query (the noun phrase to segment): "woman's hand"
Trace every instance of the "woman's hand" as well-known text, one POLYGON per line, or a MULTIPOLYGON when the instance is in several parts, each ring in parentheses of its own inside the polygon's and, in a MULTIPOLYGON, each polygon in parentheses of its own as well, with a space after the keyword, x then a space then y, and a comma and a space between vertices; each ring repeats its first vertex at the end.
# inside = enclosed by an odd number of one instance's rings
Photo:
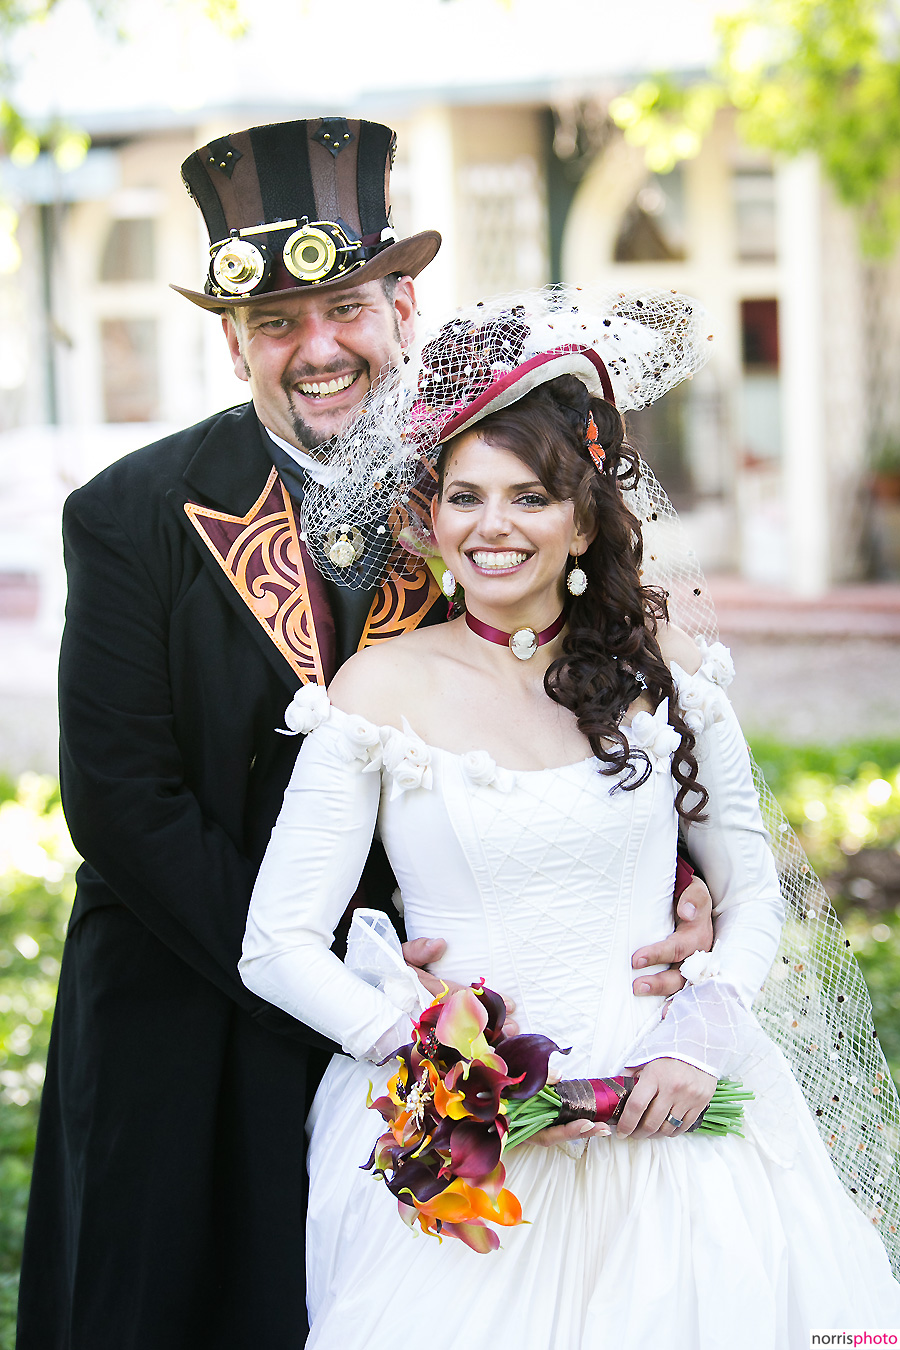
POLYGON ((532 1136, 527 1142, 546 1147, 564 1144, 571 1141, 581 1139, 589 1139, 596 1136, 609 1136, 611 1132, 610 1126, 605 1123, 594 1123, 583 1120, 577 1120, 567 1124, 549 1127, 532 1136))
POLYGON ((712 1098, 717 1082, 714 1076, 681 1061, 669 1058, 659 1058, 636 1070, 638 1081, 629 1097, 616 1128, 618 1136, 631 1136, 636 1139, 653 1136, 666 1137, 685 1133, 695 1122, 712 1098), (669 1116, 682 1123, 675 1126, 669 1116))

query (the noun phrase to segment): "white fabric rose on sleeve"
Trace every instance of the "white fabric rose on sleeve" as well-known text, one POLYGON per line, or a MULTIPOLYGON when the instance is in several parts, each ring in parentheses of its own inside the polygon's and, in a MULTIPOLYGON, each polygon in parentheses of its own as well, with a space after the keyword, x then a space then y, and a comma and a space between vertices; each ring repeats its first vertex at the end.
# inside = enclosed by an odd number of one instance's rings
POLYGON ((692 984, 697 984, 720 975, 722 967, 721 956, 716 942, 711 952, 697 951, 683 961, 679 969, 685 980, 692 984))
POLYGON ((303 686, 296 692, 284 715, 287 730, 276 728, 280 735, 307 735, 328 718, 331 706, 326 690, 321 686, 311 683, 303 686))
POLYGON ((728 687, 734 679, 735 673, 734 663, 728 648, 720 642, 709 644, 702 638, 698 638, 698 644, 703 659, 701 669, 712 682, 723 688, 728 687))
POLYGON ((394 731, 385 744, 383 761, 385 771, 392 781, 391 801, 404 792, 418 788, 432 789, 431 749, 417 737, 394 731))
POLYGON ((646 751, 654 761, 654 767, 657 772, 665 771, 669 757, 677 750, 681 742, 680 734, 668 723, 669 702, 666 698, 660 704, 655 713, 640 711, 632 718, 630 741, 634 747, 646 751))
POLYGON ((380 769, 382 758, 381 736, 378 728, 371 722, 355 714, 345 714, 340 719, 340 728, 344 736, 347 759, 367 761, 363 772, 372 772, 380 769))

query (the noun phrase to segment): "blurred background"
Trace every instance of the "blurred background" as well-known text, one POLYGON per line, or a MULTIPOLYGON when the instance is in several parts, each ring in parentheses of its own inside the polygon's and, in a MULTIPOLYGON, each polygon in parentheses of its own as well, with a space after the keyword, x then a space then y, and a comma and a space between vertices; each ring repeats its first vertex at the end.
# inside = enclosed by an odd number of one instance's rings
POLYGON ((900 18, 895 0, 556 0, 342 0, 62 0, 0 0, 0 772, 0 1326, 5 1345, 35 1114, 74 865, 56 795, 55 662, 65 598, 58 518, 66 493, 123 453, 242 399, 216 319, 168 290, 168 281, 200 288, 209 259, 202 218, 180 183, 179 164, 193 149, 233 129, 296 117, 341 114, 387 122, 399 133, 391 196, 397 236, 438 227, 445 244, 417 286, 425 320, 480 296, 557 281, 678 288, 704 301, 717 334, 709 366, 650 410, 629 416, 629 430, 676 503, 709 578, 723 634, 738 662, 734 699, 755 752, 846 920, 873 989, 877 1022, 896 1074, 900 1064, 900 660, 900 18))

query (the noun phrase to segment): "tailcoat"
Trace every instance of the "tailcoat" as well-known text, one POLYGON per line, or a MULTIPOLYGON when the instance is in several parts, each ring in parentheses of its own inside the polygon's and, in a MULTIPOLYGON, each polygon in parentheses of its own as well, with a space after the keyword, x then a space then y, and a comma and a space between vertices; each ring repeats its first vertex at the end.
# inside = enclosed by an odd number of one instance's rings
MULTIPOLYGON (((61 781, 66 817, 83 862, 65 948, 39 1130, 20 1296, 18 1350, 296 1350, 306 1339, 304 1288, 305 1116, 327 1041, 249 993, 236 973, 251 889, 296 756, 298 741, 278 733, 287 703, 302 681, 329 679, 335 664, 334 605, 303 549, 296 515, 251 404, 230 410, 124 458, 68 498, 63 518, 69 592, 60 667, 61 781)), ((358 643, 376 642, 432 617, 439 590, 425 567, 377 593, 358 643)), ((365 879, 367 903, 383 903, 387 880, 373 857, 365 879)))

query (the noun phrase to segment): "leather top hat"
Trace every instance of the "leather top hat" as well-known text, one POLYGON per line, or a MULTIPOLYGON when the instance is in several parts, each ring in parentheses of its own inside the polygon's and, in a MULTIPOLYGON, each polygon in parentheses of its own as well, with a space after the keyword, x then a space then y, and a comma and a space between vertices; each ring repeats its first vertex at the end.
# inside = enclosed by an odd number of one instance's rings
POLYGON ((381 123, 328 117, 262 126, 223 136, 194 152, 181 167, 186 188, 201 209, 210 237, 210 268, 203 292, 172 286, 197 305, 215 311, 251 304, 263 297, 352 286, 394 273, 415 277, 436 255, 442 239, 436 231, 426 231, 396 242, 389 218, 389 179, 396 143, 395 133, 381 123))

